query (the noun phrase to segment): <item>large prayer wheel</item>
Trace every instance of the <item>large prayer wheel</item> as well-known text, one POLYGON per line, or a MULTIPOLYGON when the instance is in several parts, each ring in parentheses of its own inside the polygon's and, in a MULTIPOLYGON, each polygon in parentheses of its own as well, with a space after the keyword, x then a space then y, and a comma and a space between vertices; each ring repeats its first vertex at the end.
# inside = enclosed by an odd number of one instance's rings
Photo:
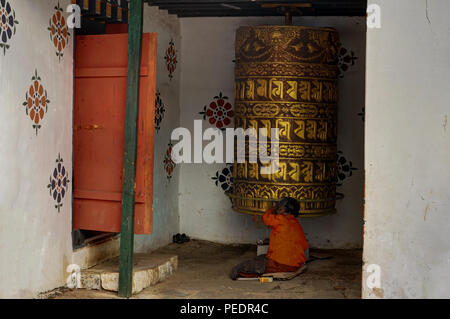
MULTIPOLYGON (((261 161, 250 163, 247 151, 245 163, 234 162, 234 184, 232 198, 234 210, 242 213, 261 214, 282 197, 294 197, 300 201, 300 216, 320 216, 334 213, 336 200, 337 112, 338 90, 337 90, 339 38, 336 30, 329 28, 315 28, 295 26, 258 26, 239 28, 236 36, 235 127, 244 129, 253 128, 279 129, 278 151, 279 155, 279 170, 273 174, 261 174, 261 161)), ((275 149, 269 135, 269 152, 275 149)))

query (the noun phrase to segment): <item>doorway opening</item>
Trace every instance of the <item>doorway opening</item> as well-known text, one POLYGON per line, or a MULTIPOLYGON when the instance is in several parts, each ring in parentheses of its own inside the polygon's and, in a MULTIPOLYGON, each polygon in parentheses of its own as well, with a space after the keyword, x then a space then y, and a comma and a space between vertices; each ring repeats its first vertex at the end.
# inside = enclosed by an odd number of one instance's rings
MULTIPOLYGON (((350 279, 360 287, 362 270, 361 254, 363 226, 364 152, 365 42, 365 19, 361 16, 316 16, 294 17, 293 25, 305 25, 317 27, 335 27, 340 33, 342 45, 339 60, 340 75, 339 80, 340 96, 338 120, 338 192, 345 196, 337 202, 337 215, 300 220, 312 249, 329 250, 329 254, 337 256, 330 261, 316 261, 309 269, 309 275, 300 281, 314 281, 313 288, 322 280, 327 281, 334 293, 348 296, 346 282, 350 279), (338 270, 342 276, 337 279, 331 275, 338 270), (322 276, 326 270, 322 267, 331 269, 327 278, 322 276)), ((231 170, 227 167, 218 167, 211 171, 211 166, 201 165, 194 166, 180 165, 176 169, 183 172, 176 187, 170 188, 178 178, 171 167, 159 176, 161 188, 155 189, 155 198, 158 198, 158 219, 166 221, 173 207, 159 203, 172 198, 182 208, 175 217, 176 223, 159 224, 158 233, 162 242, 167 243, 167 238, 177 232, 184 233, 194 240, 184 245, 171 244, 167 249, 180 255, 180 271, 192 276, 192 251, 202 251, 193 264, 204 265, 216 272, 209 283, 213 288, 216 276, 221 276, 224 281, 229 268, 247 256, 252 256, 256 252, 255 241, 268 238, 268 231, 260 221, 253 223, 251 218, 232 211, 229 199, 222 191, 228 188, 227 182, 231 170), (231 246, 251 242, 251 247, 237 248, 231 246), (225 242, 231 245, 221 246, 210 242, 225 242), (229 258, 225 266, 220 260, 224 256, 229 258), (217 255, 214 259, 209 258, 212 252, 217 255)), ((195 17, 184 18, 180 13, 181 27, 181 40, 172 38, 174 32, 166 24, 170 19, 164 20, 151 16, 152 29, 157 29, 163 39, 167 37, 167 46, 159 55, 161 75, 158 83, 164 102, 175 96, 184 104, 171 103, 159 134, 160 138, 173 128, 166 119, 171 111, 170 119, 184 127, 189 127, 193 121, 203 117, 204 126, 218 122, 208 117, 207 108, 215 102, 223 102, 225 98, 232 102, 233 91, 234 41, 235 32, 241 25, 280 24, 283 19, 276 17, 195 17), (182 59, 183 76, 173 75, 173 70, 165 68, 173 48, 182 59), (179 82, 182 89, 177 91, 176 86, 179 82), (180 111, 174 116, 178 105, 180 111)), ((142 244, 139 252, 147 252, 157 246, 151 239, 142 244)), ((160 146, 161 153, 165 153, 168 140, 164 139, 160 146)), ((102 234, 90 233, 91 238, 102 234)), ((105 25, 104 34, 111 28, 105 25)), ((358 297, 353 289, 351 297, 358 297)), ((317 256, 317 251, 311 250, 313 256, 317 256)), ((161 13, 154 9, 150 14, 161 13)), ((184 8, 179 12, 186 12, 184 8)))

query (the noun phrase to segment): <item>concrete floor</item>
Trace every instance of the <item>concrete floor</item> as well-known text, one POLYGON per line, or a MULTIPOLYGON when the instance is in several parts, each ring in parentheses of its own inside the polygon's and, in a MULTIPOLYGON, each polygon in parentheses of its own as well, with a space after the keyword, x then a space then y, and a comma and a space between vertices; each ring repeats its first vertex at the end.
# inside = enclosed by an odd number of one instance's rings
MULTIPOLYGON (((199 298, 211 299, 222 298, 226 299, 281 298, 285 299, 318 298, 361 298, 362 254, 361 250, 311 250, 310 254, 318 253, 333 256, 331 260, 317 260, 310 263, 306 272, 296 278, 289 281, 277 281, 261 284, 255 281, 233 281, 228 278, 228 273, 233 266, 243 260, 253 258, 256 254, 256 246, 248 245, 224 245, 200 241, 192 241, 181 245, 172 244, 158 250, 157 252, 178 255, 179 261, 178 270, 169 278, 153 287, 149 287, 139 294, 133 297, 137 299, 195 299, 199 298)), ((74 299, 117 298, 117 294, 104 291, 72 290, 66 290, 58 295, 56 299, 74 299)))

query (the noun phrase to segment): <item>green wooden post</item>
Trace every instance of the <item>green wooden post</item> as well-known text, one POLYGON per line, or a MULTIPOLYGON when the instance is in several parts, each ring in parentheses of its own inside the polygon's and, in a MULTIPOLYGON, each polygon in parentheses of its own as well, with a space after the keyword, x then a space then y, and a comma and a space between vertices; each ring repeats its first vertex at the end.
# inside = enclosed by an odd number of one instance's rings
POLYGON ((140 71, 142 41, 143 19, 143 0, 130 0, 130 7, 128 53, 127 90, 124 149, 123 187, 122 202, 122 219, 121 228, 120 251, 119 286, 119 296, 127 298, 132 296, 133 263, 134 243, 134 220, 135 198, 136 165, 137 153, 137 135, 138 125, 139 103, 140 71))

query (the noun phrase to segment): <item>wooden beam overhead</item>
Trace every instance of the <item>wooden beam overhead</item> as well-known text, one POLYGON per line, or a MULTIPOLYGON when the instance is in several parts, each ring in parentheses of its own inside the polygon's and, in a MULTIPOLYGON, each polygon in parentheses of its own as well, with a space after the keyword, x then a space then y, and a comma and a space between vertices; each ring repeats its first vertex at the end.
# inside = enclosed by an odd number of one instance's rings
POLYGON ((285 14, 280 11, 280 5, 287 7, 298 8, 298 14, 304 16, 366 16, 367 0, 307 0, 303 1, 283 0, 278 1, 270 0, 171 0, 146 0, 150 6, 157 6, 161 9, 166 10, 170 13, 182 17, 235 16, 282 16, 285 14))
POLYGON ((292 3, 296 4, 301 3, 324 4, 357 4, 362 2, 366 2, 366 1, 359 0, 302 0, 257 0, 146 0, 150 5, 159 4, 178 4, 176 3, 185 4, 194 4, 231 3, 252 3, 261 4, 274 3, 272 4, 281 3, 292 3))

